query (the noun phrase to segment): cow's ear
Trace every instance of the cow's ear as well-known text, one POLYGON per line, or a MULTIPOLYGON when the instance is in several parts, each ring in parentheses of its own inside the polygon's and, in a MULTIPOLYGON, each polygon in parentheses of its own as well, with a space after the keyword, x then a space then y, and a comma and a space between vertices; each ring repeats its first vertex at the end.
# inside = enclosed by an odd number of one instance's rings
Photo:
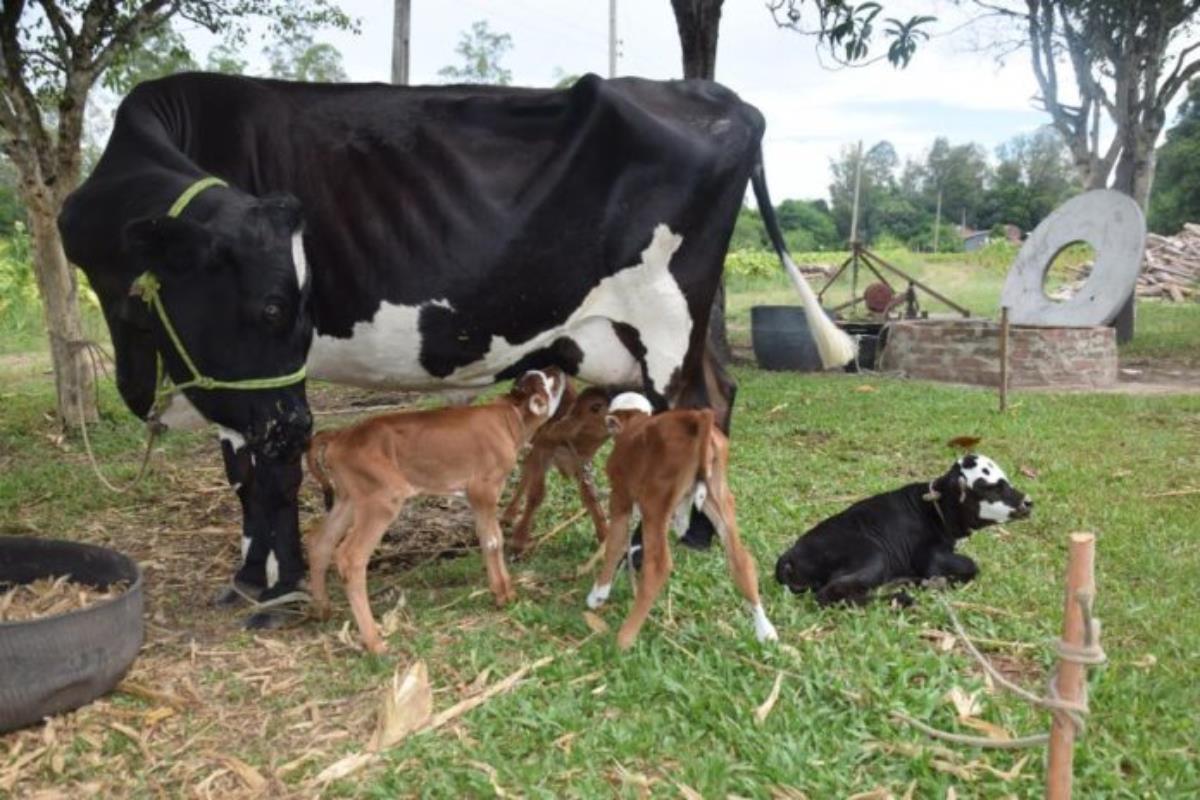
POLYGON ((614 436, 618 435, 622 429, 623 425, 622 420, 616 414, 610 414, 605 417, 605 425, 610 434, 614 436))
POLYGON ((960 503, 965 502, 968 487, 968 483, 966 478, 960 474, 958 477, 959 501, 960 503))
POLYGON ((290 233, 296 231, 301 227, 303 219, 301 202, 291 194, 273 194, 261 199, 262 207, 270 219, 290 233))
POLYGON ((214 248, 214 239, 206 229, 190 221, 171 217, 158 217, 132 221, 125 226, 123 233, 125 248, 139 266, 160 276, 188 273, 210 262, 214 248))

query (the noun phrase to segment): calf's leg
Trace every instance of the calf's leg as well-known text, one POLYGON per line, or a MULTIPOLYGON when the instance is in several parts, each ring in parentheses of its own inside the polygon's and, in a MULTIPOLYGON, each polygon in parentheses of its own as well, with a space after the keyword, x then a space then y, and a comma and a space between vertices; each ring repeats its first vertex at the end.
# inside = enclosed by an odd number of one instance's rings
POLYGON ((652 511, 643 507, 643 563, 640 576, 640 586, 632 609, 618 632, 617 641, 618 647, 623 650, 632 646, 656 599, 665 584, 673 566, 667 535, 669 511, 656 509, 652 511))
POLYGON ((336 564, 345 586, 345 591, 363 642, 367 650, 376 654, 385 652, 386 646, 370 609, 366 574, 370 557, 378 545, 391 522, 399 513, 407 496, 401 496, 390 504, 371 498, 365 498, 358 501, 355 509, 353 527, 336 550, 336 564))
POLYGON ((523 553, 529 544, 532 524, 534 516, 544 500, 546 487, 546 475, 549 464, 540 452, 535 450, 530 453, 522 467, 521 479, 513 499, 504 513, 504 521, 510 521, 515 516, 519 501, 524 500, 523 510, 513 532, 511 546, 515 556, 523 553))
POLYGON ((605 546, 605 561, 589 593, 586 601, 589 608, 596 609, 608 599, 616 570, 628 547, 630 535, 630 526, 633 504, 628 494, 619 487, 613 486, 610 497, 610 527, 605 546))
POLYGON ((728 566, 735 585, 746 600, 752 614, 756 637, 761 642, 778 640, 778 634, 762 607, 757 582, 757 571, 752 557, 741 542, 737 525, 734 499, 723 479, 715 476, 710 482, 709 491, 704 507, 709 517, 714 520, 717 533, 724 547, 728 566))
POLYGON ((974 579, 978 572, 978 568, 975 562, 968 557, 949 550, 935 550, 930 556, 922 577, 929 578, 944 577, 952 583, 967 583, 974 579))
POLYGON ((839 602, 845 602, 857 605, 865 604, 870 598, 871 590, 886 582, 887 578, 886 562, 881 554, 873 554, 866 562, 852 569, 835 573, 829 582, 819 589, 816 594, 818 604, 824 606, 839 602))
POLYGON ((597 542, 601 544, 605 543, 608 537, 608 524, 596 494, 592 471, 590 464, 585 464, 574 470, 574 475, 582 501, 594 526, 597 542))
POLYGON ((353 507, 349 501, 343 499, 335 502, 333 508, 328 512, 319 529, 309 540, 309 563, 310 567, 309 586, 313 598, 314 610, 317 616, 323 619, 329 617, 330 607, 326 583, 327 571, 330 565, 335 548, 348 531, 353 520, 353 507))
POLYGON ((489 586, 497 606, 503 606, 515 600, 516 596, 503 558, 503 537, 497 517, 497 510, 500 482, 483 481, 468 487, 466 496, 475 516, 476 529, 480 544, 483 558, 488 574, 489 586))

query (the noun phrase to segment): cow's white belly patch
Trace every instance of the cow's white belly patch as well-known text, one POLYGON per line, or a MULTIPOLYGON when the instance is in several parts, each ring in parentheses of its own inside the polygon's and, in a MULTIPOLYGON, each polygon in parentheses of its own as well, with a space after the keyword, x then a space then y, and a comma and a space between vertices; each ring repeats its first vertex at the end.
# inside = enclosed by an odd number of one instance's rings
MULTIPOLYGON (((612 323, 624 323, 636 330, 644 347, 647 375, 656 390, 663 394, 674 372, 681 367, 688 346, 693 324, 684 294, 669 269, 671 258, 684 240, 663 224, 657 225, 639 263, 621 270, 597 283, 566 321, 517 344, 495 335, 483 358, 461 367, 443 379, 429 374, 419 362, 422 345, 418 323, 424 304, 412 306, 383 302, 371 321, 355 323, 350 339, 316 335, 307 364, 311 377, 352 384, 433 390, 450 387, 479 387, 492 383, 497 375, 529 353, 547 347, 560 337, 570 337, 583 352, 578 375, 588 382, 617 385, 641 382, 640 365, 613 332, 612 323)), ((445 300, 436 300, 431 303, 450 308, 445 300)))

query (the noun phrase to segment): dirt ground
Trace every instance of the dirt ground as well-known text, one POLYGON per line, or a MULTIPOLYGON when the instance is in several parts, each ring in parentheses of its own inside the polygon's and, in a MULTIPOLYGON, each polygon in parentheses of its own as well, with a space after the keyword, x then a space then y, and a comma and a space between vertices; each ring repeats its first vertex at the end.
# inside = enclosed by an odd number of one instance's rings
MULTIPOLYGON (((356 633, 347 626, 335 634, 304 624, 256 635, 237 628, 247 610, 212 607, 209 597, 229 579, 240 555, 240 509, 227 484, 215 448, 205 443, 178 457, 153 464, 175 488, 164 501, 115 507, 92 518, 73 538, 117 548, 142 564, 145 583, 145 645, 119 690, 74 712, 50 719, 46 724, 0 736, 0 797, 55 798, 149 796, 204 798, 314 796, 315 787, 298 790, 283 783, 295 771, 336 761, 331 750, 371 729, 377 704, 373 690, 330 700, 295 701, 313 680, 345 668, 347 656, 358 650, 356 633), (247 748, 266 740, 270 724, 268 752, 278 754, 265 770, 246 764, 247 748)), ((383 568, 395 579, 372 595, 376 610, 394 609, 383 617, 384 629, 398 630, 413 623, 397 605, 402 595, 395 585, 408 570, 432 559, 462 556, 478 547, 467 504, 451 499, 423 498, 410 503, 374 557, 372 571, 383 568)), ((329 389, 316 391, 312 399, 322 427, 333 419, 350 420, 361 409, 411 402, 418 396, 329 389)), ((317 491, 306 483, 302 496, 301 525, 305 530, 320 518, 321 502, 317 491)), ((19 517, 0 531, 8 535, 32 532, 19 517)), ((345 608, 334 608, 339 617, 349 619, 345 608)))

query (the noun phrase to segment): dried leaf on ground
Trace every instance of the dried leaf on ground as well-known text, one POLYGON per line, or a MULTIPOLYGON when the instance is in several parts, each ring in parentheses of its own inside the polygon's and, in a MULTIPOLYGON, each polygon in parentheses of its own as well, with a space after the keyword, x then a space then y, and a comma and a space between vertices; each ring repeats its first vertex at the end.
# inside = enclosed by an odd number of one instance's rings
POLYGON ((432 716, 433 699, 426 666, 423 660, 417 660, 401 675, 398 666, 389 684, 384 689, 374 732, 367 746, 368 751, 376 752, 393 746, 410 734, 426 725, 432 716))
POLYGON ((373 761, 377 757, 372 753, 356 752, 346 756, 322 770, 312 781, 317 785, 323 785, 346 777, 360 770, 373 761))
POLYGON ((1000 726, 985 720, 971 716, 960 717, 960 723, 965 726, 984 733, 989 738, 998 741, 1007 741, 1013 738, 1007 730, 1000 726))
POLYGON ((223 754, 217 757, 226 766, 240 779, 251 792, 257 795, 263 793, 267 788, 270 782, 252 766, 234 756, 223 754))
POLYGON ((981 709, 980 697, 981 691, 968 693, 960 687, 954 686, 944 695, 944 699, 953 705, 960 720, 977 715, 981 709))
POLYGON ((610 627, 606 621, 593 612, 589 611, 583 611, 583 618, 590 630, 597 634, 603 634, 609 631, 610 627))
POLYGON ((982 437, 965 435, 952 438, 947 443, 947 447, 954 448, 965 450, 970 450, 982 442, 982 437))
POLYGON ((773 709, 778 699, 784 674, 781 670, 777 675, 773 685, 766 699, 761 705, 757 707, 754 713, 754 719, 756 724, 761 726, 773 709))

